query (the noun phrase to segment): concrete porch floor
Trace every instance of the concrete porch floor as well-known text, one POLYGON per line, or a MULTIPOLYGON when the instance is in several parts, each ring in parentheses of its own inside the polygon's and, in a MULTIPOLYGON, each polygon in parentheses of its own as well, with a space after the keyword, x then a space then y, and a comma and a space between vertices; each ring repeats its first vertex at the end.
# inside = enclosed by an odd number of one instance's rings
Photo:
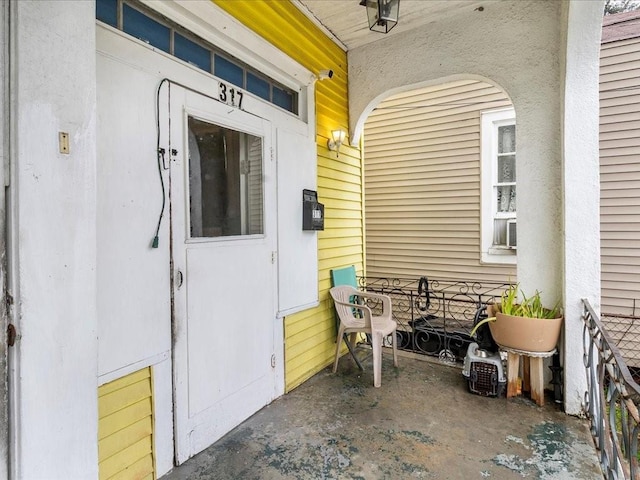
POLYGON ((166 475, 161 480, 238 479, 430 479, 603 479, 586 421, 565 415, 550 399, 544 407, 539 407, 526 398, 487 398, 469 393, 460 368, 401 356, 398 369, 393 368, 390 354, 384 354, 382 388, 374 389, 371 358, 364 361, 365 371, 361 372, 347 356, 343 357, 336 376, 327 368, 302 385, 261 410, 209 448, 166 475))

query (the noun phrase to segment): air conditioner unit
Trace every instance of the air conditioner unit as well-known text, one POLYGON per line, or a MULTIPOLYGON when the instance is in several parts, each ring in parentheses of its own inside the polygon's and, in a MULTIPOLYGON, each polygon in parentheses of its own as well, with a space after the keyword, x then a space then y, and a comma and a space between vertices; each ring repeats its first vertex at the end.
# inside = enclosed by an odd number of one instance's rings
POLYGON ((506 242, 508 247, 513 248, 517 248, 517 236, 516 219, 507 220, 507 229, 506 242))

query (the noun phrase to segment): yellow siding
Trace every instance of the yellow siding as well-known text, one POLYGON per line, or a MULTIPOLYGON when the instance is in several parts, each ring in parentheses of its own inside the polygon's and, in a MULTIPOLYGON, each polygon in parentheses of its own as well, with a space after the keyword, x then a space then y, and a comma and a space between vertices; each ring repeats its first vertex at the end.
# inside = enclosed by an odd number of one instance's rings
POLYGON ((132 480, 155 479, 155 472, 153 450, 153 436, 152 383, 151 368, 149 367, 104 385, 98 391, 99 425, 98 429, 99 469, 99 480, 132 480))
POLYGON ((367 274, 371 276, 415 278, 422 276, 471 280, 493 280, 504 281, 515 279, 515 266, 482 265, 480 261, 480 112, 512 105, 506 94, 495 87, 478 81, 466 80, 404 92, 382 102, 365 123, 365 182, 366 188, 367 274))
POLYGON ((364 245, 361 154, 358 147, 343 146, 338 157, 326 147, 331 130, 341 128, 348 132, 347 55, 290 2, 261 0, 213 0, 216 4, 316 75, 322 69, 331 69, 335 72, 331 81, 316 82, 316 126, 318 150, 318 198, 325 206, 325 230, 318 233, 320 306, 285 318, 285 373, 286 389, 291 390, 331 363, 335 345, 335 332, 332 305, 328 299, 329 277, 331 269, 354 264, 359 272, 363 271, 364 245))
POLYGON ((640 88, 640 38, 604 43, 601 48, 600 91, 600 158, 601 202, 600 214, 601 222, 601 303, 603 312, 630 315, 639 313, 640 301, 640 228, 640 88))

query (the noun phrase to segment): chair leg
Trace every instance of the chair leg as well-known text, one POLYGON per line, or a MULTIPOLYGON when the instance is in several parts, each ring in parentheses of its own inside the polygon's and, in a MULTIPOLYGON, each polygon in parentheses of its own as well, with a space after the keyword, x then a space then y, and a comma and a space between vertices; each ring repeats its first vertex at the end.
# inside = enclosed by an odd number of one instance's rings
POLYGON ((394 367, 398 367, 397 350, 397 332, 393 330, 392 335, 392 341, 393 357, 394 367))
MULTIPOLYGON (((339 359, 340 355, 340 350, 344 333, 344 326, 341 324, 339 328, 338 335, 336 341, 336 350, 334 363, 333 368, 333 373, 336 373, 339 359)), ((346 338, 345 341, 347 341, 346 338)))
POLYGON ((372 335, 372 349, 373 357, 374 379, 374 387, 381 387, 381 376, 382 354, 382 336, 378 333, 373 332, 372 335))

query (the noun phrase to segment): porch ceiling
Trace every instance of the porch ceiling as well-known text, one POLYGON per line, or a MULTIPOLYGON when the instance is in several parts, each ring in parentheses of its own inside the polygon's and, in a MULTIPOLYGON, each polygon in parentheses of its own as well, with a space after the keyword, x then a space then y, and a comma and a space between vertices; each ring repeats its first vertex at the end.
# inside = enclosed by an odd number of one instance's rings
POLYGON ((313 17, 322 25, 348 50, 380 40, 391 35, 396 35, 430 23, 434 23, 457 14, 462 10, 474 10, 483 5, 494 3, 499 0, 487 0, 483 1, 473 0, 401 0, 398 24, 387 34, 369 31, 365 7, 359 5, 360 0, 294 0, 295 4, 304 12, 313 17))

